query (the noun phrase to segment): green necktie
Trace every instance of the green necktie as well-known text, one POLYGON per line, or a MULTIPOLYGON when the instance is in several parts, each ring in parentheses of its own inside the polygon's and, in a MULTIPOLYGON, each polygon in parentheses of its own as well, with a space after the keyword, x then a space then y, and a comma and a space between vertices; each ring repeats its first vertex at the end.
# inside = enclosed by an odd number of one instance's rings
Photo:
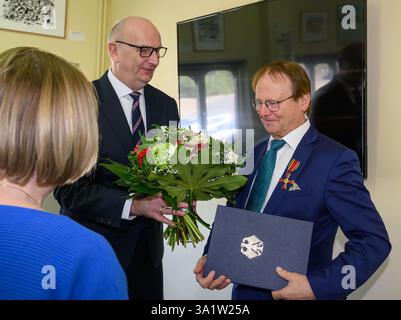
POLYGON ((278 150, 283 147, 287 143, 283 140, 273 140, 271 143, 271 147, 267 153, 266 153, 261 161, 257 175, 250 194, 246 209, 252 211, 261 212, 263 204, 265 201, 267 192, 269 188, 270 183, 273 173, 275 165, 277 153, 278 150))

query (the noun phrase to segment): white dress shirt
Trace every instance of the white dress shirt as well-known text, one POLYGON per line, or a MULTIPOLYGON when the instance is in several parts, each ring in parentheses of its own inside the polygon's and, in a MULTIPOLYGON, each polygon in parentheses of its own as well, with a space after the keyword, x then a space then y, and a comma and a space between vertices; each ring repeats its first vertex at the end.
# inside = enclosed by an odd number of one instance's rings
MULTIPOLYGON (((282 148, 277 151, 277 154, 275 166, 268 191, 264 202, 262 206, 261 212, 263 212, 269 200, 279 181, 287 167, 293 156, 295 151, 301 140, 306 133, 310 127, 310 123, 308 119, 306 119, 305 123, 300 126, 286 135, 282 138, 286 143, 282 148)), ((271 141, 274 140, 271 136, 268 143, 267 152, 271 146, 271 141)), ((253 182, 254 184, 255 178, 253 182)), ((249 200, 249 194, 248 197, 249 200)))
MULTIPOLYGON (((124 112, 127 121, 132 133, 132 110, 133 100, 130 95, 133 91, 118 79, 115 76, 109 68, 108 74, 108 78, 113 88, 117 95, 124 112)), ((137 92, 141 93, 139 98, 141 115, 144 123, 145 132, 147 128, 146 121, 146 107, 144 93, 144 89, 142 89, 137 91, 137 92)), ((135 218, 134 216, 130 216, 130 210, 132 202, 132 198, 125 201, 122 214, 122 219, 127 220, 131 220, 135 218)))
MULTIPOLYGON (((122 107, 132 133, 132 112, 133 100, 130 94, 134 91, 128 87, 118 79, 115 76, 109 68, 108 74, 108 78, 117 95, 122 107)), ((146 119, 146 107, 144 93, 144 89, 136 91, 140 93, 139 101, 140 105, 140 110, 143 121, 145 127, 145 131, 147 130, 146 119)))

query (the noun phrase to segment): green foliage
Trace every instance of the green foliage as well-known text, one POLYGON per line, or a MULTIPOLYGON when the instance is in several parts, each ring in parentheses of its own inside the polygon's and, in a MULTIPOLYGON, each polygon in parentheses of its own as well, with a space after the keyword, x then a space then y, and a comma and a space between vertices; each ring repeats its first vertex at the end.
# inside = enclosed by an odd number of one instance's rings
MULTIPOLYGON (((174 144, 156 138, 152 141, 147 141, 146 137, 142 137, 142 145, 128 155, 129 166, 123 165, 109 159, 101 165, 110 171, 118 177, 116 184, 128 188, 131 199, 161 193, 166 203, 174 209, 179 209, 178 204, 185 201, 189 206, 184 217, 173 216, 172 220, 176 224, 166 228, 164 235, 172 249, 177 243, 185 245, 190 242, 194 245, 204 239, 198 227, 198 222, 208 228, 209 224, 202 220, 192 207, 192 201, 205 201, 215 198, 221 198, 226 197, 230 202, 234 201, 237 190, 243 186, 247 180, 244 176, 236 175, 236 169, 242 165, 231 163, 224 163, 224 145, 221 141, 210 138, 193 142, 194 137, 200 137, 200 135, 184 129, 180 129, 185 141, 177 142, 182 138, 174 140, 174 144), (181 150, 185 156, 190 155, 189 162, 185 164, 181 163, 177 157, 181 150), (156 162, 149 161, 148 155, 155 156, 156 162), (202 164, 201 159, 207 159, 206 164, 202 164), (162 160, 167 159, 165 164, 162 160), (216 161, 216 157, 221 160, 216 161)), ((162 128, 166 137, 172 132, 162 128)))

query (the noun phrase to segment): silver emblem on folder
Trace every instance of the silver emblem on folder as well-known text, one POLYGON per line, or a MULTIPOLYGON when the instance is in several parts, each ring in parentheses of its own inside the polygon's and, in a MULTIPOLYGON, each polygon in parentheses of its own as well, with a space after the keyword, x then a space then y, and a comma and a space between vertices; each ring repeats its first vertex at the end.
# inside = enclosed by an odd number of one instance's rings
POLYGON ((253 259, 257 257, 262 255, 264 246, 264 243, 258 238, 254 235, 253 235, 249 237, 245 237, 242 241, 241 246, 241 253, 245 255, 248 259, 253 259))

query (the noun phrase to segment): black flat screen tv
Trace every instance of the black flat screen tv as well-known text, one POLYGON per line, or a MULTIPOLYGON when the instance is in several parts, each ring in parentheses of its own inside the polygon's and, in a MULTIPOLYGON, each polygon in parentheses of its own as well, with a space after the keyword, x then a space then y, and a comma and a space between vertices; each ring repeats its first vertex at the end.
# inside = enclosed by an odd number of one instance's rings
POLYGON ((189 126, 193 129, 206 129, 209 134, 222 139, 230 139, 235 129, 255 129, 255 144, 266 137, 266 133, 249 102, 254 96, 251 86, 252 75, 263 65, 276 60, 290 60, 301 64, 309 75, 312 87, 312 111, 309 115, 311 122, 320 131, 355 151, 359 157, 362 175, 367 178, 366 103, 366 79, 367 75, 366 54, 366 0, 272 0, 258 2, 177 23, 179 86, 179 101, 182 126, 189 126))

